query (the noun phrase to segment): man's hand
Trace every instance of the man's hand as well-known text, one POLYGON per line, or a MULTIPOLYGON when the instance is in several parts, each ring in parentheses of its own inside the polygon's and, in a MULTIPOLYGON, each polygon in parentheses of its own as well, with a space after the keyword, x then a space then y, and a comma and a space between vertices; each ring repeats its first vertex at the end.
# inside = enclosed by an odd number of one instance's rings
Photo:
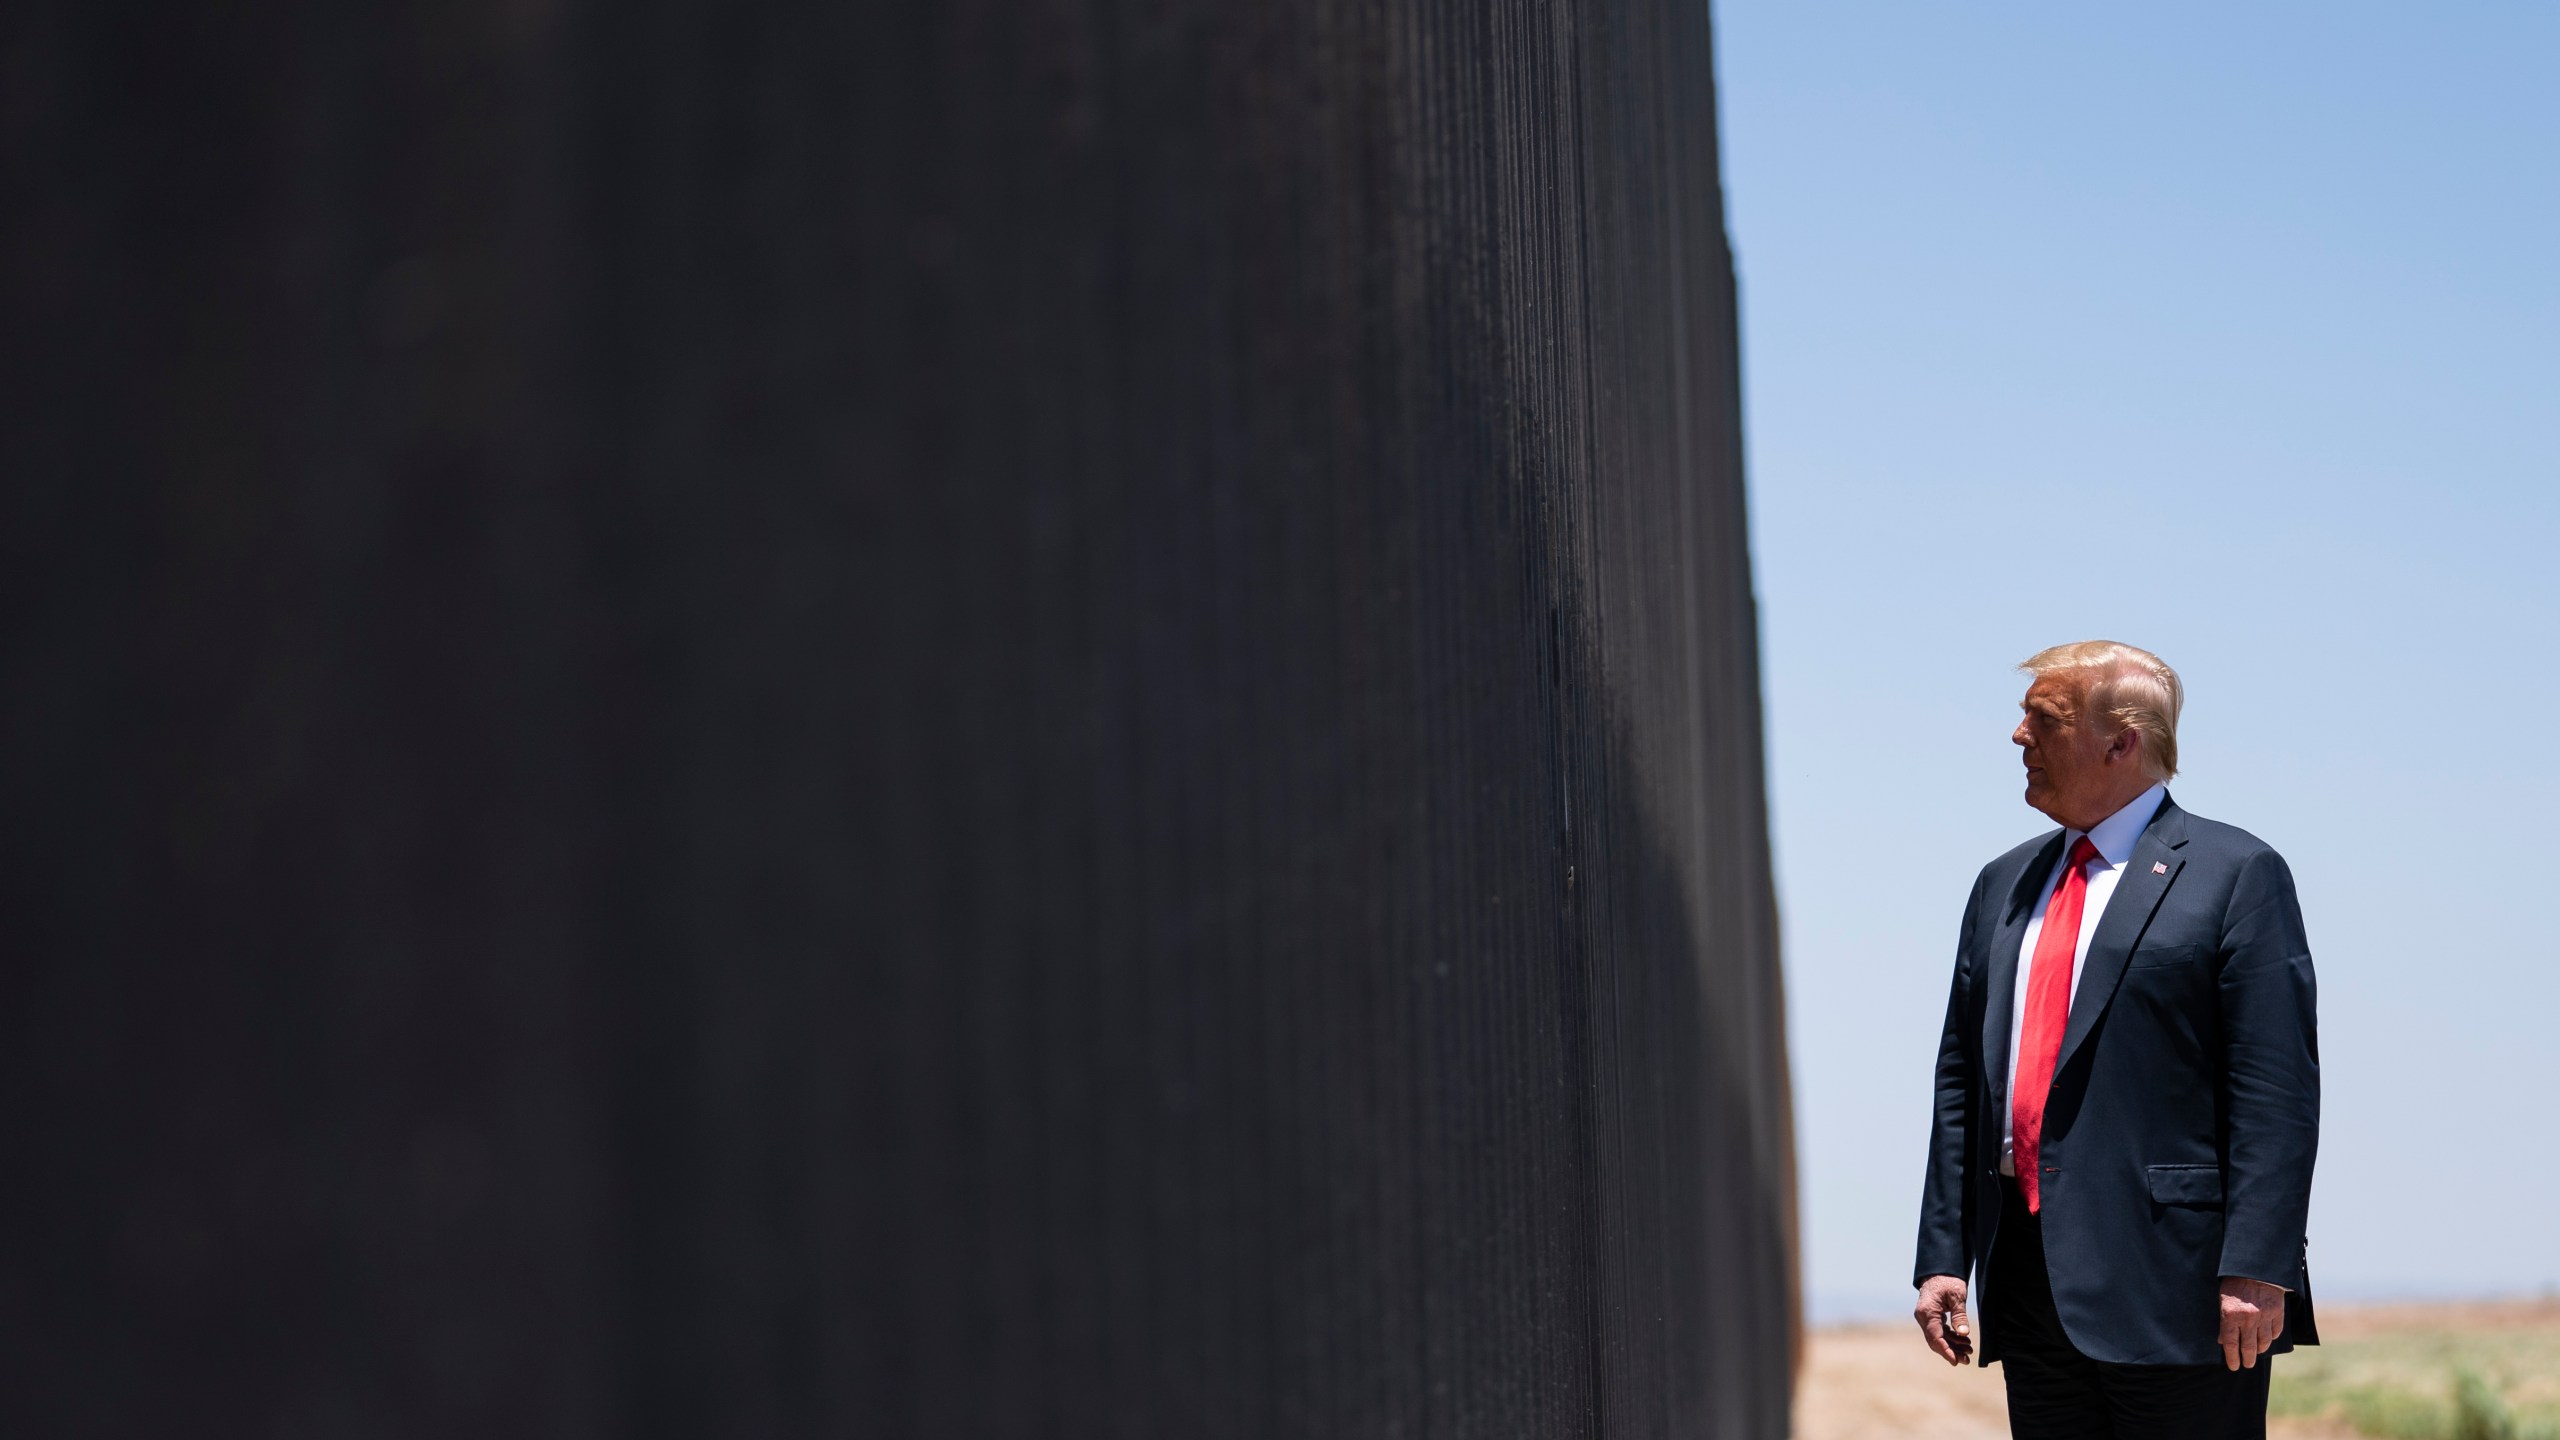
POLYGON ((2220 1282, 2220 1322, 2219 1341, 2228 1370, 2253 1368, 2256 1362, 2277 1339, 2283 1329, 2285 1292, 2275 1284, 2238 1277, 2223 1277, 2220 1282))
POLYGON ((1931 1349, 1953 1367, 1963 1365, 1971 1359, 1972 1342, 1964 1306, 1968 1286, 1963 1279, 1951 1276, 1932 1276, 1922 1282, 1913 1313, 1931 1349))

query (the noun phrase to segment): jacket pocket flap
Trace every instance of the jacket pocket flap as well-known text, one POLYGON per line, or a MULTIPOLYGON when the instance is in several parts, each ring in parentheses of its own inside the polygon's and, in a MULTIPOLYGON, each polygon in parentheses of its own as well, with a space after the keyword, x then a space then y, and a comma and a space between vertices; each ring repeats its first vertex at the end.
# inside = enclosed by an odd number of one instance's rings
POLYGON ((2204 949, 2201 944, 2188 943, 2141 948, 2134 951, 2129 957, 2128 968, 2144 968, 2193 962, 2204 949))
POLYGON ((2167 1205, 2221 1206, 2224 1198, 2223 1178, 2218 1165, 2156 1165, 2147 1168, 2146 1175, 2150 1197, 2156 1202, 2167 1205))

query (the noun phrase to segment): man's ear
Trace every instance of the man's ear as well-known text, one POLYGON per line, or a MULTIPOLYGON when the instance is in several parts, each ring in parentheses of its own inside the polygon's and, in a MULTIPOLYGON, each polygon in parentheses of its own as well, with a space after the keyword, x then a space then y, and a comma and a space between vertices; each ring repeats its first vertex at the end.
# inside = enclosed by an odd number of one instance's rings
POLYGON ((2141 731, 2129 725, 2121 728, 2110 744, 2107 753, 2109 760, 2129 760, 2134 758, 2141 741, 2141 731))

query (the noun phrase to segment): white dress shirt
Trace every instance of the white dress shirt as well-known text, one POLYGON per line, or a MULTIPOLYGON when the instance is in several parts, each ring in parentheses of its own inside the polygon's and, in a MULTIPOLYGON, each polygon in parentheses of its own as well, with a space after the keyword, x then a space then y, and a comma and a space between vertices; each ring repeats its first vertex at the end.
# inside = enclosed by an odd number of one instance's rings
MULTIPOLYGON (((2134 846, 2166 797, 2166 784, 2155 784, 2086 833, 2099 854, 2088 866, 2085 899, 2071 965, 2070 988, 2074 998, 2090 943, 2134 846)), ((2060 855, 2045 880, 2022 939, 2013 995, 2007 1078, 2002 1090, 2000 1173, 2014 1176, 2012 1106, 2024 1015, 2037 946, 2046 913, 2080 831, 2066 830, 2060 855)))

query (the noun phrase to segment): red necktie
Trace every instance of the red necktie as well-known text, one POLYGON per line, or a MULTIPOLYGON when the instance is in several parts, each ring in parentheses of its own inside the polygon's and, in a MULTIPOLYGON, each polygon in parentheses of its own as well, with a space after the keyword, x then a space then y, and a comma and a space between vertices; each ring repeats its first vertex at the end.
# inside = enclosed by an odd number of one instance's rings
POLYGON ((2073 847, 2067 867, 2048 904, 2032 959, 2012 1095, 2012 1162, 2030 1213, 2040 1212, 2040 1139, 2048 1093, 2069 1017, 2073 971, 2087 888, 2085 868, 2099 853, 2085 834, 2073 847))

